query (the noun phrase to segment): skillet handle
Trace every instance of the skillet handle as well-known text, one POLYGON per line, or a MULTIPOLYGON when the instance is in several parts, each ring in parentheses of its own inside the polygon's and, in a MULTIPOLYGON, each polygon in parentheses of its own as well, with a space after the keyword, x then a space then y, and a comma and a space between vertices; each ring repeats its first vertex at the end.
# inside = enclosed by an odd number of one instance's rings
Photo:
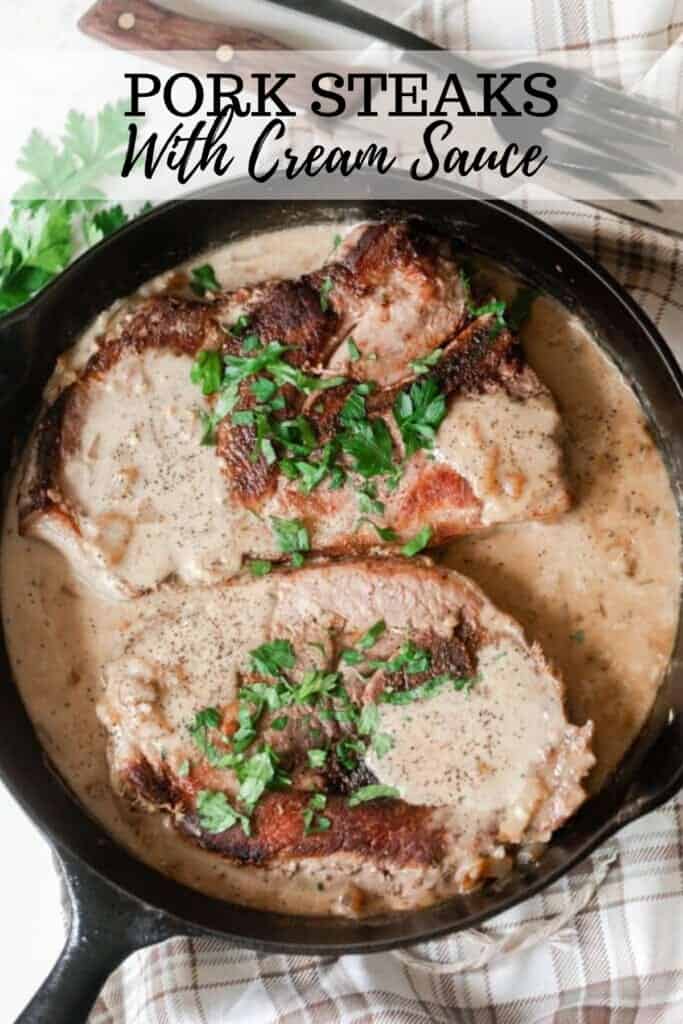
POLYGON ((129 955, 137 950, 162 941, 182 931, 182 926, 163 912, 147 907, 116 889, 71 855, 61 849, 55 853, 62 872, 68 916, 68 935, 60 957, 46 980, 17 1019, 16 1024, 85 1024, 101 989, 109 974, 129 955))

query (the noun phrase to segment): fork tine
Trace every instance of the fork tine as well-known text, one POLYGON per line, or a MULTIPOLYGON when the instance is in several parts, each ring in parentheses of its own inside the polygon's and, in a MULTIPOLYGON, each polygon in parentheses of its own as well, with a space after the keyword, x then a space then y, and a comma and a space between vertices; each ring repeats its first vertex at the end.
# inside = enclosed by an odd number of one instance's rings
POLYGON ((598 184, 611 195, 618 196, 660 213, 662 212, 662 207, 653 200, 645 198, 639 193, 623 185, 619 180, 608 174, 601 175, 588 173, 581 169, 568 168, 568 173, 573 177, 589 181, 593 184, 598 184))
POLYGON ((602 139, 603 132, 608 132, 611 140, 616 142, 644 144, 662 149, 670 149, 675 136, 673 132, 651 122, 646 122, 639 118, 634 118, 628 115, 619 115, 616 111, 576 104, 576 98, 572 96, 574 107, 562 120, 563 124, 571 124, 578 133, 588 127, 594 138, 602 139))
POLYGON ((596 101, 605 103, 610 107, 625 113, 669 122, 680 123, 680 116, 665 110, 656 104, 632 93, 626 93, 608 84, 591 77, 576 73, 574 95, 588 103, 596 101))
POLYGON ((582 171, 586 174, 635 174, 650 178, 654 174, 649 166, 643 167, 640 163, 630 164, 625 158, 614 158, 610 156, 605 156, 593 150, 573 146, 564 141, 544 138, 544 151, 548 156, 553 166, 561 166, 567 169, 574 169, 582 171))
MULTIPOLYGON (((627 165, 646 173, 653 172, 653 165, 651 160, 645 160, 630 149, 611 144, 611 140, 601 134, 599 141, 599 153, 613 157, 619 161, 621 166, 627 165)), ((572 141, 577 141, 586 145, 592 151, 596 143, 595 135, 588 132, 583 133, 572 129, 571 134, 563 126, 560 130, 569 136, 572 141)))

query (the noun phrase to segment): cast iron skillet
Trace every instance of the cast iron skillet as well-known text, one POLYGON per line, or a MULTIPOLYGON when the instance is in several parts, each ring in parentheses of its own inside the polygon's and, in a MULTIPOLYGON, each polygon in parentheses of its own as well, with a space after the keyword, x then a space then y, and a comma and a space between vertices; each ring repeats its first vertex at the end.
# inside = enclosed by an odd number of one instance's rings
MULTIPOLYGON (((105 977, 127 953, 172 935, 216 933, 252 948, 292 953, 337 954, 386 950, 475 925, 530 896, 568 870, 618 829, 662 803, 683 785, 683 632, 679 629, 675 652, 652 717, 611 783, 555 836, 539 866, 526 875, 515 875, 501 893, 489 890, 454 899, 436 907, 364 921, 293 917, 247 909, 209 898, 168 879, 124 852, 80 807, 48 763, 13 683, 4 644, 2 650, 0 776, 34 822, 51 841, 64 871, 70 903, 70 932, 61 959, 19 1020, 24 1023, 78 1024, 84 1020, 105 977)), ((202 193, 202 199, 170 203, 131 223, 82 257, 34 301, 0 321, 0 470, 7 471, 14 443, 35 405, 56 358, 98 312, 154 275, 214 245, 257 232, 308 222, 352 218, 418 215, 461 240, 466 247, 506 261, 511 268, 586 317, 642 398, 680 499, 683 476, 683 434, 681 426, 682 374, 658 331, 618 284, 585 254, 542 222, 504 203, 477 200, 474 193, 438 188, 424 201, 271 200, 262 197, 240 202, 241 182, 202 193)))

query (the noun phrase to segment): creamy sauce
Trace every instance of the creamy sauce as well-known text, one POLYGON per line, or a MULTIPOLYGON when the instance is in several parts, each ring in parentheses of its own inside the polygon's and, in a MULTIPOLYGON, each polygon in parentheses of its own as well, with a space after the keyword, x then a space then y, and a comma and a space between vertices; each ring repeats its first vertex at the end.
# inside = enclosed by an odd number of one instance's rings
MULTIPOLYGON (((570 475, 577 501, 574 509, 555 523, 527 523, 459 539, 441 557, 479 583, 497 605, 518 619, 559 669, 566 681, 570 719, 580 725, 592 718, 598 765, 593 776, 594 789, 615 769, 647 717, 669 659, 678 616, 679 574, 679 529, 675 503, 664 466, 636 398, 579 321, 551 300, 538 299, 523 334, 528 359, 560 403, 569 434, 570 475)), ((10 496, 1 553, 4 627, 16 679, 45 749, 87 809, 134 854, 182 882, 217 896, 293 912, 328 912, 345 893, 338 876, 343 864, 325 863, 295 885, 272 885, 267 871, 246 871, 192 848, 156 815, 132 812, 111 791, 105 754, 106 735, 94 712, 101 695, 103 666, 115 655, 121 634, 163 612, 169 594, 152 594, 133 601, 113 601, 82 585, 64 557, 47 545, 17 536, 14 495, 10 496)), ((298 228, 233 244, 209 256, 224 287, 233 288, 274 275, 292 276, 316 268, 329 254, 337 226, 298 228)), ((414 730, 435 730, 435 750, 453 734, 453 705, 431 722, 420 718, 439 712, 438 696, 415 717, 415 705, 384 709, 398 742, 390 760, 381 764, 384 779, 389 772, 418 799, 443 787, 435 761, 405 773, 414 730)), ((525 441, 516 437, 494 469, 503 495, 516 486, 516 445, 525 441)), ((60 365, 65 375, 82 364, 102 326, 101 319, 60 365)), ((502 758, 510 736, 504 714, 494 735, 495 756, 502 758)), ((173 510, 157 495, 150 517, 173 510)), ((200 557, 187 577, 207 580, 200 557)), ((137 550, 142 580, 149 555, 143 544, 137 550)), ((528 735, 538 726, 522 717, 515 727, 528 735)), ((511 684, 501 667, 492 669, 499 685, 511 684)), ((121 413, 122 396, 111 395, 114 411, 121 413)), ((227 561, 231 556, 231 537, 224 537, 227 561)), ((199 548, 183 551, 179 554, 197 558, 199 548)), ((145 290, 154 291, 164 283, 158 280, 145 290)), ((502 781, 494 770, 491 786, 502 781)), ((513 285, 501 280, 500 291, 513 285)), ((203 460, 196 447, 191 457, 203 460)))
POLYGON ((566 726, 553 688, 549 688, 544 673, 540 673, 532 654, 513 643, 483 646, 478 653, 477 672, 480 679, 469 693, 443 690, 434 697, 405 706, 381 705, 380 728, 394 738, 394 747, 379 760, 372 752, 367 762, 381 781, 397 787, 405 799, 415 804, 439 806, 456 803, 460 830, 478 829, 481 809, 518 805, 528 784, 529 764, 540 749, 558 744, 566 726), (425 737, 429 737, 428 753, 425 757, 425 737))

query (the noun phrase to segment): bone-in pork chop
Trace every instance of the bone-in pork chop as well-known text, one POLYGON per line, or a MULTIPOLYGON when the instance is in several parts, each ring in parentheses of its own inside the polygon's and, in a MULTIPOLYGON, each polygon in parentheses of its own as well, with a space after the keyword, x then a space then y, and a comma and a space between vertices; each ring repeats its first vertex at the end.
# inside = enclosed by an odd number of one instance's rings
POLYGON ((451 570, 389 558, 322 564, 184 594, 182 602, 130 630, 121 640, 120 654, 105 667, 105 691, 98 712, 109 733, 109 755, 113 786, 131 802, 170 818, 187 840, 234 862, 296 874, 326 858, 354 876, 358 911, 424 903, 473 887, 488 876, 504 872, 519 844, 545 842, 585 799, 581 781, 594 761, 589 749, 592 724, 577 728, 564 717, 562 684, 513 619, 499 612, 473 583, 451 570))
POLYGON ((275 281, 204 301, 169 294, 148 298, 119 316, 79 375, 66 384, 39 420, 29 452, 19 500, 19 529, 64 549, 84 577, 109 593, 135 597, 172 576, 182 582, 209 584, 234 574, 246 558, 275 561, 308 551, 345 555, 405 544, 418 535, 422 547, 499 523, 557 517, 571 503, 563 471, 560 416, 550 393, 527 363, 503 304, 485 295, 475 300, 468 277, 443 240, 435 240, 414 224, 381 224, 355 230, 328 266, 294 281, 275 281))

